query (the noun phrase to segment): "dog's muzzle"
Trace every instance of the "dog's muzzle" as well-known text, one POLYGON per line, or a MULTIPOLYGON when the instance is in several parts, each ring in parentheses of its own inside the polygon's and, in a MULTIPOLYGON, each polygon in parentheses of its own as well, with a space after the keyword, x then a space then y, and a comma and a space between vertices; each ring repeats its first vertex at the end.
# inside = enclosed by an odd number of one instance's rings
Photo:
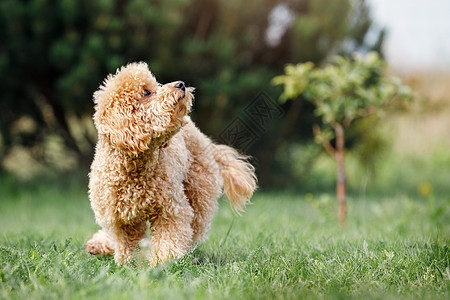
POLYGON ((186 91, 186 87, 184 82, 182 81, 177 81, 179 82, 175 83, 175 88, 177 88, 184 92, 186 91))

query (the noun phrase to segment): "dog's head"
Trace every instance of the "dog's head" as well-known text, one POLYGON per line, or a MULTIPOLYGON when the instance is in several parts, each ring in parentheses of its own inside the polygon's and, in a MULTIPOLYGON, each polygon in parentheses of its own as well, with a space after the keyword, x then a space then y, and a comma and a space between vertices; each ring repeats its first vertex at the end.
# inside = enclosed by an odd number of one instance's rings
POLYGON ((111 144, 131 154, 137 154, 148 149, 153 141, 157 142, 163 140, 165 136, 169 136, 178 130, 183 124, 183 119, 191 109, 193 98, 193 88, 188 87, 181 81, 174 82, 163 85, 158 83, 145 62, 129 64, 117 70, 116 74, 108 76, 98 90, 94 94, 95 110, 94 121, 99 133, 105 135, 109 140, 111 144))

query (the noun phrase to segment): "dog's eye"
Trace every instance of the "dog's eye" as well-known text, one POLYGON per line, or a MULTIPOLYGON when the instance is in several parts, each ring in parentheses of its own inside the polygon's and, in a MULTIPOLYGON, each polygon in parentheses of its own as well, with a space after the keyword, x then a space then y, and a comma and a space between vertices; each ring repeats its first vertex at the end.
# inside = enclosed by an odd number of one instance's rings
POLYGON ((148 96, 152 94, 151 93, 148 89, 145 89, 144 92, 144 96, 148 96))

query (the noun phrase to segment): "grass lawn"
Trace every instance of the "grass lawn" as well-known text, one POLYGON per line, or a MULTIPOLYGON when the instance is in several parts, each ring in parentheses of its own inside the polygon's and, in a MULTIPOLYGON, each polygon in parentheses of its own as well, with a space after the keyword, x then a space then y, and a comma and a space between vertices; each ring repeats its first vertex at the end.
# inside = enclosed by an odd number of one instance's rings
POLYGON ((244 215, 235 217, 226 201, 222 200, 207 241, 199 245, 181 260, 150 269, 138 257, 127 266, 116 266, 112 257, 94 257, 85 252, 84 243, 97 228, 87 197, 86 186, 78 184, 54 184, 50 182, 21 186, 7 178, 0 180, 0 299, 137 299, 143 297, 157 299, 290 299, 294 298, 359 299, 450 299, 449 243, 450 239, 450 199, 440 196, 414 197, 402 195, 382 196, 354 196, 349 198, 348 224, 345 230, 339 227, 335 212, 337 208, 332 194, 258 193, 244 215))

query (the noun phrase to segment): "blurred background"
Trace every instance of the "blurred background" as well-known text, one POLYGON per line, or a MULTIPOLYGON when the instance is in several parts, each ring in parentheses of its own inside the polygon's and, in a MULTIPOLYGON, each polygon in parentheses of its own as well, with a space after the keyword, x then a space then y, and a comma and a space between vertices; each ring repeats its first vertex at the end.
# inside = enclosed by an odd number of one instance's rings
POLYGON ((171 0, 161 1, 139 0, 59 0, 1 0, 0 6, 0 171, 3 177, 21 181, 68 176, 77 174, 86 180, 97 136, 92 120, 93 108, 92 95, 107 75, 130 61, 146 61, 160 82, 181 80, 196 88, 192 117, 202 131, 217 141, 230 143, 252 156, 262 189, 289 188, 306 192, 334 189, 334 162, 313 139, 312 125, 321 123, 310 104, 298 101, 278 102, 283 87, 271 84, 273 77, 282 74, 285 64, 310 61, 320 66, 334 55, 349 55, 355 51, 363 54, 373 50, 379 52, 387 61, 390 75, 399 77, 412 88, 414 101, 407 105, 395 106, 382 118, 369 118, 356 122, 348 135, 347 146, 350 191, 357 192, 371 190, 382 193, 400 190, 416 194, 450 193, 450 38, 449 2, 445 0, 334 0, 270 0, 248 1, 226 0, 171 0), (236 125, 236 120, 248 130, 246 142, 237 143, 225 134, 229 128, 236 125), (266 115, 262 123, 255 124, 254 103, 264 103, 273 114, 266 115))

